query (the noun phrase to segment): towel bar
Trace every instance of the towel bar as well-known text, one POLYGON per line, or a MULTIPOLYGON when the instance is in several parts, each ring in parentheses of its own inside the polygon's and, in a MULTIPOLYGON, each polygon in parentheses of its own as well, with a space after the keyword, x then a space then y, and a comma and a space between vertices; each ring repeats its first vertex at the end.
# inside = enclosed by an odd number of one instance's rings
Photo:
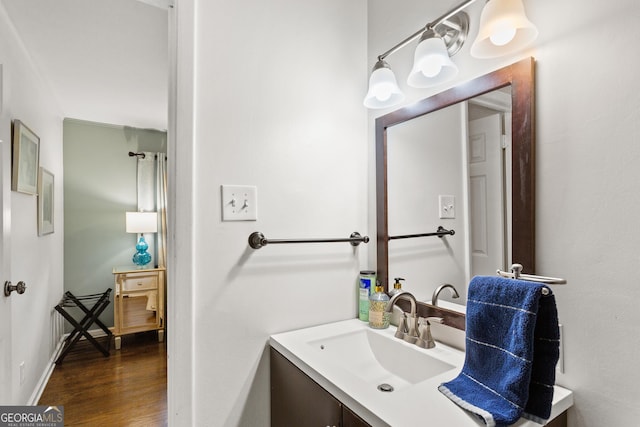
POLYGON ((267 239, 261 232, 253 232, 249 237, 248 242, 250 247, 254 249, 259 249, 269 244, 296 243, 320 243, 343 242, 349 242, 353 247, 357 246, 361 243, 369 243, 369 236, 362 236, 357 232, 352 233, 349 238, 336 238, 314 239, 267 239))
POLYGON ((403 235, 389 236, 387 240, 404 239, 422 237, 436 236, 440 238, 447 235, 454 235, 456 231, 452 230, 448 230, 441 226, 439 226, 436 232, 415 234, 403 235))
POLYGON ((555 285, 562 284, 566 284, 566 280, 561 278, 557 278, 534 275, 524 274, 521 273, 523 266, 520 264, 512 264, 511 268, 512 272, 505 272, 498 269, 496 273, 502 277, 530 281, 547 284, 555 285))

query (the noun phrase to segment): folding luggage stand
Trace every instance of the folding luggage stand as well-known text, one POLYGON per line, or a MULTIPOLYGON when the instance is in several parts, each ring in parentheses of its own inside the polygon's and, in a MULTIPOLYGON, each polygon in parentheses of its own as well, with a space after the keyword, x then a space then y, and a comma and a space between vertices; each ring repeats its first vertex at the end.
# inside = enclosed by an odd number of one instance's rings
POLYGON ((65 292, 64 297, 55 308, 74 328, 74 329, 65 340, 62 350, 55 363, 60 364, 71 349, 79 340, 83 336, 95 346, 105 357, 109 356, 112 333, 98 318, 98 317, 110 303, 109 297, 112 290, 110 287, 103 293, 94 294, 79 296, 75 296, 69 291, 65 292), (106 348, 95 339, 87 330, 95 323, 106 333, 108 338, 106 348), (79 323, 66 309, 76 307, 80 309, 85 314, 79 323), (86 307, 91 304, 91 308, 86 307))

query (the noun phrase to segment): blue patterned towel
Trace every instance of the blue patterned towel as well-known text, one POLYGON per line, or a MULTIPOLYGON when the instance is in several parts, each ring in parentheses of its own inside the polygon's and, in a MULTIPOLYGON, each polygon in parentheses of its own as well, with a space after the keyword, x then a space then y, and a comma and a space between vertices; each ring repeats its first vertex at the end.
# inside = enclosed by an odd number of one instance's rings
POLYGON ((466 320, 466 351, 463 369, 456 378, 439 386, 440 391, 461 407, 477 415, 489 426, 513 425, 521 416, 543 424, 550 416, 556 365, 559 355, 559 331, 555 299, 550 289, 541 283, 503 278, 498 276, 475 276, 469 284, 466 320), (548 295, 543 295, 543 289, 548 289, 548 295))

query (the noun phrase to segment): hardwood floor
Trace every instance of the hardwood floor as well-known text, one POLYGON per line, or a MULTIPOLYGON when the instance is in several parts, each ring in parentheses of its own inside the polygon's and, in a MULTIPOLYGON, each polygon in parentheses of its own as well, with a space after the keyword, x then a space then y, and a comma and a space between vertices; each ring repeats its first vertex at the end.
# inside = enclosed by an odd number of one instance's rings
POLYGON ((151 427, 167 425, 166 342, 158 343, 155 331, 122 336, 122 350, 116 351, 112 342, 110 358, 105 357, 88 342, 83 340, 67 355, 62 364, 56 366, 38 405, 64 406, 65 426, 138 426, 151 427))

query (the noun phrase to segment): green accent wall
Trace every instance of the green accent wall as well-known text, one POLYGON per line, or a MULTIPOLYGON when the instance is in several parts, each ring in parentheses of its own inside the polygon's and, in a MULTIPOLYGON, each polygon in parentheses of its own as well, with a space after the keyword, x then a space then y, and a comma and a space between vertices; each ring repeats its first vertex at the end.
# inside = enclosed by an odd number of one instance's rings
MULTIPOLYGON (((63 129, 64 195, 64 290, 79 295, 98 293, 114 287, 113 266, 132 265, 131 258, 135 251, 136 235, 125 233, 125 211, 137 211, 136 176, 137 165, 136 158, 127 156, 129 151, 166 152, 166 132, 82 121, 73 119, 65 119, 63 129)), ((100 317, 107 326, 113 326, 113 293, 112 303, 100 317)))

